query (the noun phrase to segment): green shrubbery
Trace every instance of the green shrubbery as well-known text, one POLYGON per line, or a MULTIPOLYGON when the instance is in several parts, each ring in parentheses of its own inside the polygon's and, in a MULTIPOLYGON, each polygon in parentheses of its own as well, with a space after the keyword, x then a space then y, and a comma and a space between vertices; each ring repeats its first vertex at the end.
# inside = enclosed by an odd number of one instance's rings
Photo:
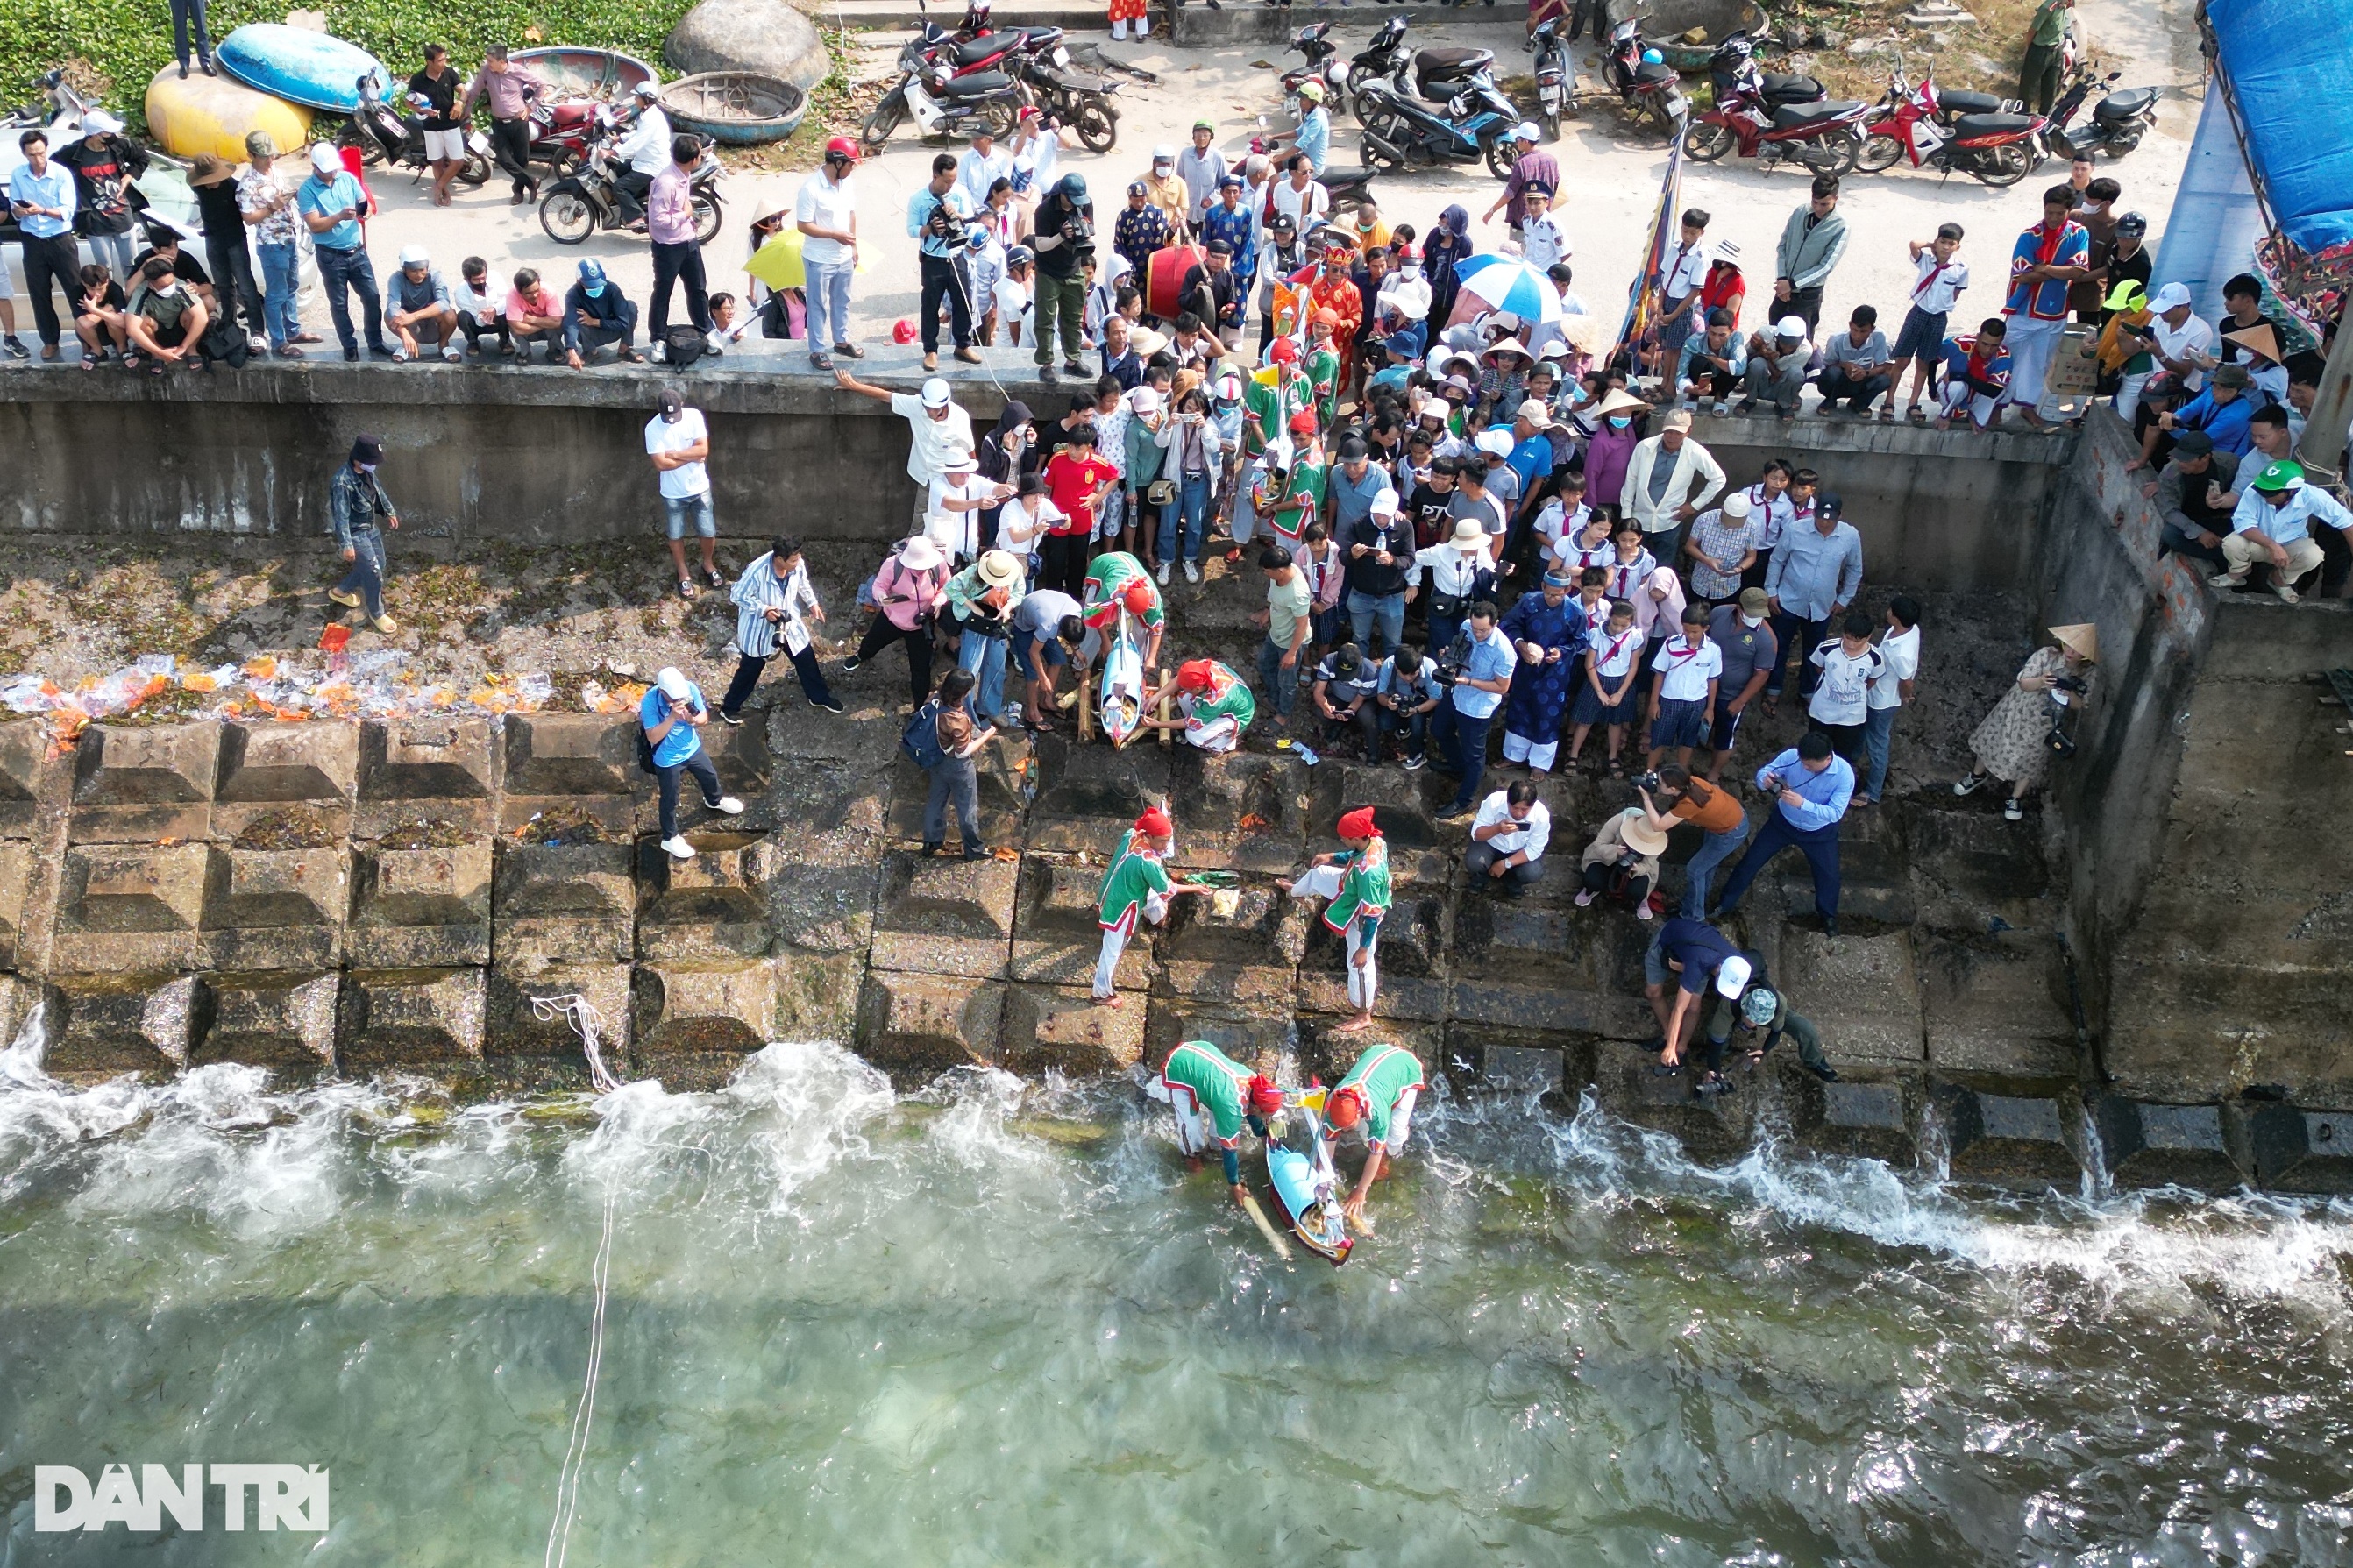
MULTIPOLYGON (((404 74, 421 63, 422 46, 438 40, 450 47, 459 68, 470 72, 486 45, 501 40, 518 47, 542 43, 617 48, 659 66, 661 43, 693 0, 368 0, 367 5, 326 5, 331 32, 371 50, 404 74)), ((0 0, 0 103, 29 101, 42 73, 76 59, 104 79, 107 106, 135 121, 147 80, 174 58, 168 0, 0 0)), ((207 17, 215 38, 247 22, 284 20, 288 1, 212 0, 207 17)))

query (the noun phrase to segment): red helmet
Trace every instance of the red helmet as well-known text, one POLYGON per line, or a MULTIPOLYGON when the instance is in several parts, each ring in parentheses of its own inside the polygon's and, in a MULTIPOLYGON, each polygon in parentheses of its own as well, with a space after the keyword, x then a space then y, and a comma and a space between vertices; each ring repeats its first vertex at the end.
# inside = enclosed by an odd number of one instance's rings
POLYGON ((917 329, 912 319, 901 318, 892 327, 892 338, 894 344, 905 345, 916 342, 917 329))
POLYGON ((828 159, 839 156, 854 163, 858 160, 860 154, 859 143, 851 137, 837 135, 827 142, 824 156, 828 159))

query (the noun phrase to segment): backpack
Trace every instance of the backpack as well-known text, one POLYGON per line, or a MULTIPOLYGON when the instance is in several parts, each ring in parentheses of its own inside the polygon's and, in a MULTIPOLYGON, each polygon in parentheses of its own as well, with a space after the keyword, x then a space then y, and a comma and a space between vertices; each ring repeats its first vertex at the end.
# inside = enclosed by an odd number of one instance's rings
POLYGON ((216 320, 208 326, 197 345, 200 357, 206 364, 226 363, 232 369, 243 369, 250 356, 249 341, 241 327, 232 320, 224 317, 216 320))
POLYGON ((688 369, 707 353, 708 344, 704 334, 690 324, 669 326, 662 340, 666 361, 672 369, 688 369))
POLYGON ((938 737, 937 725, 940 710, 938 700, 934 699, 925 703, 916 710, 902 731, 901 745, 902 751, 921 767, 927 771, 944 763, 949 758, 938 737))

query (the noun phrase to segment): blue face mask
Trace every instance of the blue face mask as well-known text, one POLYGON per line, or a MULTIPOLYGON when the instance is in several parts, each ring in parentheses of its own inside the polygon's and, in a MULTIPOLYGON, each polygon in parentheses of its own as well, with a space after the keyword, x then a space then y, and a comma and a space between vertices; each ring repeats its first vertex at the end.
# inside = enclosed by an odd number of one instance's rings
POLYGON ((1630 416, 1612 416, 1608 418, 1609 425, 1613 428, 1621 429, 1628 427, 1630 423, 1630 416))

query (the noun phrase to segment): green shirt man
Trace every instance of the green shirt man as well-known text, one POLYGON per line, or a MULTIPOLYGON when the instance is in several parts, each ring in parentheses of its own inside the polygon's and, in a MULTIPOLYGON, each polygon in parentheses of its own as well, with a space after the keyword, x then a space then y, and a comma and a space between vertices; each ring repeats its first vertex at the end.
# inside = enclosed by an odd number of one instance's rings
POLYGON ((1181 1043, 1170 1056, 1155 1088, 1155 1097, 1169 1100, 1176 1114, 1179 1146, 1188 1157, 1198 1156, 1213 1145, 1221 1156, 1226 1180, 1239 1200, 1242 1196, 1237 1150, 1244 1125, 1262 1138, 1267 1134, 1263 1117, 1282 1105, 1282 1094, 1271 1081, 1228 1057, 1211 1042, 1197 1040, 1181 1043))

